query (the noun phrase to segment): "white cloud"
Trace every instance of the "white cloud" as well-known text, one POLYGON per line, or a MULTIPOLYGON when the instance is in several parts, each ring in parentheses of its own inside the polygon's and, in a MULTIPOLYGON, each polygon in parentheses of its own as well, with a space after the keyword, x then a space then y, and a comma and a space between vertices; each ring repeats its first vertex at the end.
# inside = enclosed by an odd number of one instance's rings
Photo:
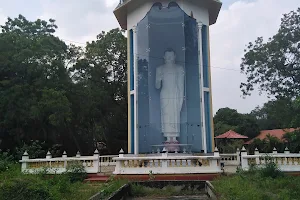
POLYGON ((107 8, 108 7, 116 7, 116 6, 119 2, 119 0, 105 0, 107 8))
POLYGON ((96 38, 96 35, 103 31, 108 31, 113 28, 119 27, 118 23, 113 14, 113 8, 117 5, 118 1, 114 0, 95 0, 87 2, 83 2, 80 0, 67 0, 63 1, 43 0, 42 3, 43 13, 41 18, 46 19, 51 18, 55 19, 58 26, 59 27, 57 33, 62 39, 66 39, 80 43, 84 43, 88 40, 92 40, 96 38))
POLYGON ((3 13, 2 9, 0 7, 0 25, 3 25, 6 21, 7 18, 3 13))
POLYGON ((217 23, 211 27, 211 55, 213 94, 213 98, 214 112, 223 107, 229 107, 237 109, 240 112, 248 112, 258 105, 261 105, 268 100, 265 94, 259 97, 258 92, 254 92, 252 96, 245 99, 241 97, 241 92, 239 86, 241 82, 245 80, 245 75, 240 74, 239 67, 245 46, 247 44, 251 41, 254 41, 257 37, 262 36, 267 39, 275 34, 279 27, 282 15, 296 9, 300 4, 299 0, 287 0, 283 1, 265 0, 257 0, 254 2, 238 1, 234 3, 226 10, 222 10, 219 16, 217 23), (218 69, 217 67, 233 69, 237 71, 218 69))

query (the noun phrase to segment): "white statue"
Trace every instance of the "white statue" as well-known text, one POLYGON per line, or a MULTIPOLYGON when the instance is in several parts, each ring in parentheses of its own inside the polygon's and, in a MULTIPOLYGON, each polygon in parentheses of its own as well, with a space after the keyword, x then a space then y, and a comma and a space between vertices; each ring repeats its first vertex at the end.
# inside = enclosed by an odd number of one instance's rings
POLYGON ((167 139, 166 143, 167 142, 177 142, 176 138, 180 136, 180 115, 184 98, 184 75, 185 77, 184 67, 176 64, 175 61, 176 56, 173 50, 166 51, 164 56, 165 64, 160 66, 156 69, 156 88, 159 89, 161 88, 160 97, 161 119, 161 124, 162 132, 167 139))

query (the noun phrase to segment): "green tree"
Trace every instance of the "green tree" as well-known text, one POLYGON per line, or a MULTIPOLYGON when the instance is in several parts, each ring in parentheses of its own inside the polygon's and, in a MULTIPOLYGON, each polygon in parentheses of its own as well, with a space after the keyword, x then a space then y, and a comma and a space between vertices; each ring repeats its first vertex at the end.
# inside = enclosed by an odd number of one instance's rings
POLYGON ((69 77, 65 64, 68 58, 68 46, 58 38, 53 35, 57 27, 54 20, 45 21, 39 19, 33 22, 28 21, 24 16, 20 15, 14 19, 9 18, 5 24, 1 26, 0 43, 0 130, 6 141, 1 144, 8 148, 15 145, 11 143, 16 143, 20 145, 25 141, 35 139, 44 141, 48 138, 54 138, 57 131, 49 130, 50 125, 60 128, 62 124, 70 118, 70 105, 67 98, 64 94, 71 80, 69 77))
POLYGON ((228 108, 223 108, 219 109, 214 117, 214 121, 215 133, 216 136, 220 135, 230 130, 236 131, 237 132, 250 138, 252 138, 258 135, 259 131, 259 129, 256 118, 252 115, 248 114, 242 114, 237 112, 237 110, 228 108))
POLYGON ((280 27, 277 34, 265 42, 261 36, 254 43, 250 42, 245 52, 245 54, 242 60, 241 71, 246 74, 248 80, 244 83, 241 83, 241 89, 244 95, 250 95, 256 85, 261 92, 266 92, 270 95, 288 97, 297 97, 300 93, 300 50, 299 52, 300 44, 300 7, 297 11, 293 11, 283 16, 280 27))
POLYGON ((248 138, 253 138, 257 136, 259 133, 259 127, 257 121, 254 116, 253 116, 249 114, 241 114, 241 120, 238 125, 236 131, 244 135, 250 137, 248 138))
POLYGON ((299 153, 300 149, 300 131, 298 130, 295 131, 290 133, 286 133, 284 136, 285 141, 286 140, 288 148, 289 148, 290 152, 295 153, 299 153))
POLYGON ((295 125, 298 120, 294 120, 297 114, 297 110, 296 101, 286 98, 281 98, 273 100, 272 100, 266 103, 261 107, 257 107, 250 113, 255 117, 256 117, 258 125, 260 130, 267 130, 285 128, 289 128, 295 125))
POLYGON ((227 108, 222 108, 217 111, 215 116, 214 117, 214 121, 215 123, 222 122, 222 123, 234 126, 237 126, 241 120, 241 116, 240 113, 237 112, 237 110, 226 107, 227 108))
POLYGON ((229 125, 221 121, 217 122, 214 122, 214 132, 215 136, 218 136, 230 130, 232 130, 236 131, 238 128, 238 126, 229 125))
POLYGON ((74 99, 78 102, 73 104, 82 106, 83 107, 76 112, 76 119, 79 126, 78 128, 83 132, 89 133, 95 141, 102 141, 107 143, 110 153, 118 153, 120 148, 127 149, 127 73, 127 40, 124 36, 122 31, 118 29, 114 29, 106 33, 107 32, 103 32, 97 36, 97 40, 87 44, 84 59, 78 61, 71 70, 73 74, 73 79, 76 83, 74 89, 82 91, 75 92, 81 94, 74 99), (80 126, 81 122, 87 125, 85 126, 80 126), (82 116, 87 121, 81 121, 82 116), (87 103, 82 104, 83 100, 87 102, 87 103), (82 86, 85 90, 81 90, 82 86))
POLYGON ((30 148, 32 141, 38 141, 37 144, 45 151, 60 152, 65 149, 70 155, 75 154, 78 150, 83 154, 91 154, 95 149, 97 140, 107 143, 110 153, 117 153, 121 148, 126 149, 127 131, 127 47, 127 43, 122 31, 118 29, 114 29, 108 32, 103 32, 97 36, 97 40, 87 44, 85 49, 71 45, 67 45, 54 34, 57 28, 54 20, 44 21, 45 20, 28 21, 24 16, 20 15, 14 19, 8 18, 7 22, 1 27, 0 42, 0 149, 14 149, 18 155, 22 149, 30 148))

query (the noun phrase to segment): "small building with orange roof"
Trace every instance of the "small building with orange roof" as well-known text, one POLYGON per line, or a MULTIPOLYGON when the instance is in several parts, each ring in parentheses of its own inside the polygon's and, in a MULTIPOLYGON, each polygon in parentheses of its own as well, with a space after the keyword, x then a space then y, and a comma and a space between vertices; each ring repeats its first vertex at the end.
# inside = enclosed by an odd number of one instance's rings
POLYGON ((285 141, 283 137, 287 133, 293 132, 298 129, 292 128, 288 128, 284 129, 280 129, 268 130, 264 130, 260 131, 260 134, 254 138, 244 144, 251 144, 255 139, 259 139, 261 140, 265 139, 269 135, 273 137, 278 138, 279 140, 284 142, 285 141))
POLYGON ((248 139, 248 137, 243 135, 241 135, 232 130, 231 130, 227 131, 227 132, 216 137, 214 138, 219 139, 248 139))

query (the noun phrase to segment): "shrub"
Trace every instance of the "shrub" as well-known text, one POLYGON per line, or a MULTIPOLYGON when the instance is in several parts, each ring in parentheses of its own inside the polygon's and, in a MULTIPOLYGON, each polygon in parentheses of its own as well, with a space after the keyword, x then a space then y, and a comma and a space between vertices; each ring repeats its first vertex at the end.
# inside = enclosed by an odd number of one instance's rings
POLYGON ((61 175, 49 175, 47 172, 48 168, 44 168, 44 170, 39 170, 37 174, 25 174, 21 173, 21 167, 19 163, 14 163, 12 167, 5 171, 0 173, 0 199, 2 200, 11 199, 16 200, 31 199, 35 200, 39 199, 44 200, 72 200, 77 199, 75 200, 87 199, 95 194, 100 191, 102 184, 96 184, 91 187, 91 185, 82 183, 82 182, 71 183, 70 178, 71 174, 66 173, 61 175))
POLYGON ((0 173, 8 170, 11 168, 13 161, 13 156, 9 155, 9 153, 7 152, 2 152, 0 149, 0 173))
POLYGON ((67 176, 68 176, 71 183, 77 182, 81 182, 85 179, 87 178, 87 174, 84 167, 80 161, 78 162, 74 161, 72 162, 68 162, 68 164, 66 172, 67 176))
POLYGON ((31 141, 31 143, 29 144, 25 144, 20 148, 17 147, 16 149, 15 158, 16 160, 20 160, 25 151, 27 151, 30 157, 30 158, 34 159, 35 158, 44 158, 46 154, 45 146, 45 142, 41 142, 37 140, 35 141, 31 141))
POLYGON ((284 173, 277 167, 276 162, 275 164, 272 160, 271 162, 267 162, 264 167, 259 170, 261 177, 269 177, 274 178, 283 177, 284 175, 284 173))
POLYGON ((56 175, 52 177, 47 179, 47 182, 45 183, 49 189, 50 187, 51 189, 51 194, 54 199, 61 199, 58 197, 65 196, 66 196, 72 193, 72 189, 73 185, 71 184, 68 176, 66 175, 56 175))
POLYGON ((47 200, 52 200, 51 194, 46 185, 42 184, 41 182, 36 179, 27 177, 27 178, 23 177, 22 179, 12 179, 8 181, 3 182, 0 187, 0 193, 1 199, 6 200, 12 200, 10 199, 19 200, 27 199, 34 200, 42 200, 40 199, 47 200))

